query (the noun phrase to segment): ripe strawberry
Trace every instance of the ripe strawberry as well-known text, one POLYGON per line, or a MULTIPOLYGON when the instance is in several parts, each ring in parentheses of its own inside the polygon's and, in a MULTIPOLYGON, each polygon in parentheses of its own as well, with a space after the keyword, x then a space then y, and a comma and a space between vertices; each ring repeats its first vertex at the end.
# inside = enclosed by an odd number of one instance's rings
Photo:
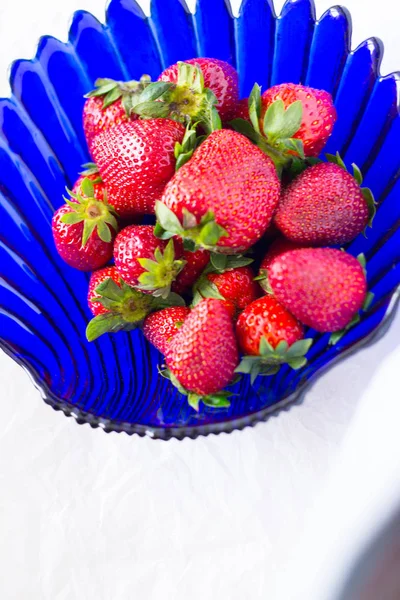
POLYGON ((300 101, 303 109, 301 123, 300 127, 293 137, 303 142, 304 152, 305 156, 318 156, 326 144, 332 132, 337 118, 337 114, 331 96, 328 92, 304 86, 300 84, 286 83, 274 86, 262 94, 263 117, 271 105, 278 100, 282 101, 286 109, 296 101, 300 101))
POLYGON ((143 326, 143 332, 148 341, 154 345, 162 354, 165 354, 170 343, 173 337, 177 334, 190 312, 190 309, 186 307, 172 307, 150 314, 145 320, 143 326))
POLYGON ((98 135, 94 138, 92 153, 108 192, 108 200, 115 208, 120 216, 124 218, 133 216, 137 214, 153 213, 156 200, 161 198, 165 186, 174 174, 176 161, 174 154, 175 143, 182 141, 186 131, 182 125, 168 119, 150 119, 148 120, 125 121, 98 135))
MULTIPOLYGON (((222 120, 229 121, 234 115, 239 98, 238 93, 238 75, 235 69, 229 64, 223 61, 212 58, 194 58, 184 62, 183 65, 192 65, 200 68, 204 81, 204 87, 210 89, 217 98, 217 103, 216 107, 222 120)), ((159 77, 159 81, 170 82, 177 85, 169 93, 168 102, 178 102, 180 111, 192 118, 196 116, 187 111, 187 105, 185 105, 186 94, 191 92, 191 85, 193 82, 193 74, 190 80, 190 72, 183 78, 179 68, 182 63, 177 63, 166 69, 159 77)))
POLYGON ((274 259, 287 251, 296 249, 302 247, 302 246, 284 238, 280 237, 272 242, 260 265, 259 273, 256 279, 259 283, 259 284, 266 293, 271 293, 271 291, 268 279, 268 271, 271 264, 274 259))
POLYGON ((227 253, 235 253, 247 250, 264 234, 271 220, 279 199, 280 184, 272 161, 242 135, 230 130, 213 131, 195 152, 191 160, 181 167, 166 187, 161 202, 157 202, 156 211, 159 225, 156 229, 158 235, 164 239, 177 235, 181 237, 194 247, 201 247, 227 253))
POLYGON ((93 197, 99 201, 103 201, 106 195, 106 189, 104 184, 99 174, 97 167, 94 163, 88 163, 84 165, 85 169, 80 175, 72 188, 72 192, 75 194, 85 195, 82 189, 82 184, 85 179, 89 179, 93 185, 93 197))
POLYGON ((88 298, 88 305, 94 316, 97 316, 108 312, 106 308, 100 303, 94 300, 101 297, 96 291, 96 290, 102 283, 111 278, 120 287, 120 277, 115 267, 111 266, 94 271, 91 275, 89 283, 88 298))
POLYGON ((118 230, 118 225, 112 210, 105 199, 100 202, 94 198, 94 188, 92 183, 89 179, 85 179, 80 186, 83 195, 70 192, 73 201, 69 200, 53 214, 52 228, 55 245, 60 256, 71 266, 83 271, 91 271, 103 266, 111 259, 113 251, 113 240, 118 230))
POLYGON ((239 101, 236 106, 233 118, 240 118, 249 121, 249 98, 245 98, 240 100, 239 101))
POLYGON ((209 263, 210 255, 208 251, 201 248, 192 252, 184 249, 181 240, 175 237, 174 242, 176 256, 183 261, 185 265, 172 284, 172 290, 179 294, 185 293, 190 290, 200 276, 203 271, 209 263))
POLYGON ((283 191, 281 200, 275 215, 274 222, 286 237, 295 242, 312 245, 330 245, 343 244, 349 242, 362 232, 373 217, 374 208, 373 199, 370 207, 370 191, 361 189, 359 183, 343 168, 337 164, 327 163, 320 163, 307 169, 301 174, 283 191))
POLYGON ((154 236, 154 227, 150 225, 133 225, 123 228, 116 238, 114 245, 114 255, 115 265, 120 276, 128 285, 136 287, 146 293, 151 293, 156 296, 168 297, 172 283, 183 268, 185 264, 183 260, 175 260, 175 252, 173 239, 167 243, 154 236))
POLYGON ((354 316, 360 309, 365 301, 367 289, 365 273, 362 266, 356 258, 342 251, 328 248, 303 248, 286 252, 275 258, 269 268, 269 283, 276 298, 294 315, 303 323, 321 332, 329 332, 341 330, 349 324, 354 316))
POLYGON ((252 383, 259 374, 270 375, 277 373, 281 365, 286 363, 296 370, 304 366, 307 361, 304 356, 310 347, 313 340, 303 340, 304 332, 302 325, 272 296, 264 296, 248 305, 238 318, 236 333, 239 345, 242 351, 246 356, 236 370, 237 372, 250 374, 252 383))
POLYGON ((130 119, 136 119, 137 115, 131 112, 132 105, 151 80, 148 76, 143 76, 140 81, 119 82, 111 79, 98 79, 96 82, 96 88, 85 96, 87 98, 83 110, 83 126, 86 139, 91 153, 93 140, 98 134, 110 128, 123 121, 130 119))
POLYGON ((205 299, 193 309, 178 332, 174 337, 167 350, 166 357, 166 362, 170 372, 169 377, 181 392, 188 395, 189 404, 197 410, 200 399, 205 404, 211 406, 228 406, 226 398, 230 394, 220 391, 231 382, 234 376, 234 371, 238 363, 238 351, 231 318, 228 311, 222 302, 214 299, 205 299))

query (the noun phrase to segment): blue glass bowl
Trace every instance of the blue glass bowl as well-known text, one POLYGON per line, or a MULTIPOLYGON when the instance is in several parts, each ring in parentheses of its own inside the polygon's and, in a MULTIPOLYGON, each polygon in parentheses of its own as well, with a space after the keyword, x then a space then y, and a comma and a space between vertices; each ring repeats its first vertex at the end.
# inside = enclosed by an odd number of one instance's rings
POLYGON ((80 422, 109 431, 123 431, 162 439, 192 437, 242 428, 258 422, 297 399, 314 377, 329 364, 370 340, 389 320, 399 294, 400 272, 400 151, 400 119, 398 110, 399 74, 383 77, 378 73, 382 54, 382 42, 372 37, 350 52, 351 22, 347 10, 334 6, 316 22, 313 0, 289 0, 277 18, 269 0, 244 0, 239 17, 234 18, 224 0, 198 0, 196 13, 192 16, 181 0, 152 0, 151 17, 147 19, 134 0, 111 0, 104 25, 83 10, 74 14, 67 44, 48 36, 41 38, 34 60, 16 60, 11 69, 12 97, 0 100, 0 346, 30 373, 46 402, 80 422), (85 328, 90 316, 86 303, 88 276, 70 268, 60 259, 53 244, 50 225, 53 211, 61 204, 65 186, 72 185, 82 164, 89 159, 81 123, 83 96, 99 77, 131 79, 148 72, 154 79, 166 65, 195 56, 215 57, 231 62, 239 70, 241 94, 247 96, 255 80, 265 88, 280 82, 301 82, 333 93, 339 119, 326 151, 340 151, 348 165, 354 162, 363 170, 365 185, 371 188, 380 204, 375 223, 367 238, 360 236, 348 248, 355 255, 364 251, 368 260, 368 280, 375 297, 371 312, 334 347, 328 347, 329 336, 309 332, 315 338, 306 367, 296 372, 285 366, 275 377, 260 378, 252 388, 247 377, 237 384, 231 408, 219 411, 202 407, 198 414, 188 407, 187 401, 156 373, 162 358, 138 332, 105 336, 95 343, 86 343, 85 328))

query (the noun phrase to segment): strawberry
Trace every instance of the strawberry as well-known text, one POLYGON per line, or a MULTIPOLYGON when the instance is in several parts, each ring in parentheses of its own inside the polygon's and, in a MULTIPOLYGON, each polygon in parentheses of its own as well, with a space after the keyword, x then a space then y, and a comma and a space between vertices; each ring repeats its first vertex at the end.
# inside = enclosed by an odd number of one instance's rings
POLYGON ((237 119, 238 118, 243 119, 249 121, 249 98, 245 98, 240 100, 239 101, 236 106, 233 118, 237 119))
POLYGON ((185 128, 180 124, 167 119, 151 119, 147 120, 125 121, 96 136, 93 142, 93 156, 98 167, 102 179, 106 185, 109 201, 115 208, 120 216, 124 218, 140 214, 154 212, 155 201, 161 198, 165 186, 174 174, 176 161, 174 154, 175 143, 182 141, 185 134, 185 128))
POLYGON ((254 275, 251 269, 247 266, 253 262, 251 259, 238 255, 234 256, 220 255, 211 255, 211 260, 203 274, 196 283, 194 287, 194 296, 193 305, 195 305, 204 298, 215 298, 223 301, 231 316, 235 321, 243 309, 257 298, 259 294, 259 289, 254 280, 254 275))
POLYGON ((302 326, 296 318, 292 315, 272 296, 264 296, 248 305, 239 317, 236 328, 236 334, 240 348, 245 355, 236 372, 250 374, 252 383, 259 374, 270 375, 277 373, 281 365, 286 363, 294 369, 299 369, 305 365, 307 361, 304 356, 311 346, 312 340, 303 340, 304 331, 302 326))
POLYGON ((302 248, 283 253, 272 261, 268 271, 269 275, 269 282, 274 295, 287 309, 303 323, 321 332, 331 332, 338 331, 346 327, 364 304, 367 289, 365 273, 363 267, 357 259, 343 251, 327 248, 302 248))
POLYGON ((99 201, 103 201, 106 196, 106 189, 104 184, 99 174, 97 167, 94 163, 88 163, 84 165, 85 170, 81 172, 80 176, 75 183, 71 191, 75 194, 85 195, 82 189, 82 184, 85 179, 89 179, 93 185, 93 197, 99 201))
POLYGON ((112 209, 108 204, 106 199, 99 201, 94 198, 94 185, 87 177, 79 186, 83 195, 70 192, 72 200, 66 200, 66 204, 62 206, 54 213, 52 221, 52 229, 55 245, 60 256, 71 266, 83 271, 91 271, 103 266, 111 259, 113 251, 113 240, 118 230, 117 222, 112 209))
POLYGON ((273 259, 287 251, 296 249, 302 247, 302 246, 284 238, 280 237, 271 244, 260 265, 259 273, 256 279, 262 288, 267 293, 271 293, 271 291, 268 280, 268 271, 273 259))
POLYGON ((106 308, 100 303, 95 301, 96 298, 102 297, 96 293, 96 290, 102 283, 111 278, 120 287, 120 278, 115 266, 110 266, 94 271, 91 275, 89 283, 88 300, 88 305, 94 316, 97 316, 108 312, 106 308))
MULTIPOLYGON (((238 75, 235 69, 229 64, 221 60, 210 58, 194 58, 184 62, 183 65, 192 65, 200 68, 204 81, 204 87, 210 89, 216 97, 218 101, 216 107, 222 120, 227 121, 232 118, 235 113, 237 104, 239 99, 238 92, 238 75)), ((181 62, 177 63, 166 69, 159 77, 159 81, 170 82, 177 86, 170 91, 172 103, 176 97, 180 102, 182 94, 186 92, 185 87, 189 86, 193 81, 189 79, 179 80, 181 62)), ((183 101, 183 106, 179 108, 185 111, 185 106, 183 101)))
POLYGON ((231 318, 229 312, 221 301, 213 299, 204 299, 193 309, 167 348, 166 361, 169 371, 166 375, 178 388, 181 393, 188 395, 188 402, 197 411, 200 399, 206 406, 221 407, 229 405, 227 398, 230 394, 220 391, 232 381, 235 369, 238 363, 238 351, 231 318))
POLYGON ((173 337, 177 334, 190 312, 190 308, 178 306, 164 309, 160 311, 150 314, 145 320, 143 326, 143 332, 148 341, 154 345, 162 354, 165 354, 170 343, 173 337))
POLYGON ((312 245, 331 245, 348 243, 366 228, 367 224, 371 225, 375 210, 373 197, 369 189, 361 189, 362 175, 355 166, 358 181, 338 164, 328 163, 320 163, 307 169, 301 174, 283 191, 281 200, 275 215, 274 222, 286 237, 295 242, 312 245))
POLYGON ((92 144, 95 137, 100 133, 107 130, 123 121, 130 119, 136 119, 137 115, 131 112, 132 105, 151 80, 148 76, 143 76, 140 81, 119 82, 111 79, 99 79, 95 81, 96 88, 85 96, 86 100, 83 110, 83 128, 90 152, 92 151, 92 144))
POLYGON ((172 283, 185 265, 184 261, 175 259, 175 252, 173 239, 167 243, 154 236, 154 227, 150 225, 131 225, 121 230, 117 236, 114 245, 114 258, 116 267, 121 279, 130 286, 136 287, 146 293, 151 293, 156 296, 168 297, 172 283))
POLYGON ((208 264, 210 259, 210 254, 208 251, 201 248, 192 252, 183 248, 181 240, 178 238, 174 238, 174 243, 176 255, 185 263, 185 265, 172 284, 172 290, 177 293, 180 294, 188 292, 194 284, 208 264))
POLYGON ((201 145, 190 160, 179 169, 166 187, 161 202, 156 203, 156 213, 159 223, 155 233, 164 239, 177 235, 182 237, 189 249, 200 247, 226 253, 236 253, 247 250, 263 235, 272 219, 273 213, 279 200, 280 184, 272 161, 242 135, 234 131, 223 130, 213 132, 201 145))

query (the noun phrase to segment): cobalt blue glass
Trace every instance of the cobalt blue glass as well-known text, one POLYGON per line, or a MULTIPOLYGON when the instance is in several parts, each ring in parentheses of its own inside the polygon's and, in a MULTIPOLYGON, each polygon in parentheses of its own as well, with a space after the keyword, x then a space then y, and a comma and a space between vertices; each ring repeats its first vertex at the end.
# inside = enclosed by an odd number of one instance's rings
POLYGON ((198 0, 195 15, 189 12, 183 0, 152 0, 150 18, 146 17, 134 0, 112 0, 108 8, 105 26, 84 10, 74 14, 67 44, 49 36, 41 38, 35 58, 15 61, 11 70, 12 96, 0 100, 0 347, 29 372, 47 403, 79 421, 109 431, 121 431, 163 439, 191 437, 242 428, 262 420, 297 399, 314 377, 329 364, 369 341, 390 320, 399 293, 400 275, 400 154, 398 150, 400 120, 398 108, 399 74, 382 77, 379 71, 383 44, 373 37, 351 52, 351 20, 345 8, 333 7, 316 22, 313 0, 287 0, 280 16, 275 16, 271 0, 245 0, 236 18, 224 0, 198 0), (186 399, 156 372, 163 358, 147 343, 140 332, 104 336, 94 344, 86 342, 85 329, 90 316, 86 303, 88 276, 69 267, 59 258, 53 243, 50 224, 53 211, 61 204, 65 186, 72 185, 82 164, 89 159, 81 123, 83 95, 92 88, 97 77, 132 79, 147 73, 155 78, 166 65, 195 56, 212 56, 231 62, 239 71, 242 97, 248 94, 255 80, 264 87, 285 81, 301 82, 333 93, 339 119, 326 151, 341 153, 349 167, 354 161, 363 171, 366 186, 372 188, 379 205, 373 229, 365 237, 359 236, 348 248, 355 255, 364 252, 368 262, 368 281, 375 296, 371 311, 333 347, 328 345, 329 336, 308 332, 315 340, 308 356, 308 366, 296 372, 285 366, 275 377, 259 378, 253 388, 246 377, 237 385, 230 409, 218 410, 201 407, 199 414, 188 407, 186 399))

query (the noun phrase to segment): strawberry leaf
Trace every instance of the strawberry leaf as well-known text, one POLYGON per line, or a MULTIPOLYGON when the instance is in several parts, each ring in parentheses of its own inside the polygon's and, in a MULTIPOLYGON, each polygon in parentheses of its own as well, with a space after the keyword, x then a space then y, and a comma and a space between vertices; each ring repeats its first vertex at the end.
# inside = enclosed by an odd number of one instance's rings
POLYGON ((353 172, 354 178, 358 184, 359 185, 361 186, 363 181, 363 176, 361 171, 358 166, 354 163, 352 163, 353 172))
POLYGON ((213 268, 215 272, 224 272, 227 267, 228 261, 228 256, 223 254, 213 253, 211 253, 210 257, 210 261, 213 268))
POLYGON ((362 188, 361 190, 367 205, 369 213, 369 217, 368 226, 372 228, 374 217, 375 219, 376 211, 376 204, 372 191, 368 188, 362 188))
POLYGON ((327 161, 337 165, 344 169, 347 172, 347 168, 338 151, 335 155, 327 153, 325 154, 327 161))
POLYGON ((156 201, 155 213, 159 224, 160 224, 164 231, 172 233, 174 235, 178 235, 183 233, 183 228, 177 216, 164 204, 160 201, 156 201))
POLYGON ((92 198, 94 195, 94 188, 93 183, 89 178, 85 177, 82 182, 80 186, 82 192, 84 196, 88 198, 92 198))
POLYGON ((249 97, 249 116, 252 124, 255 130, 259 134, 261 134, 259 123, 259 120, 261 116, 262 105, 261 98, 261 88, 256 82, 253 88, 249 97))

